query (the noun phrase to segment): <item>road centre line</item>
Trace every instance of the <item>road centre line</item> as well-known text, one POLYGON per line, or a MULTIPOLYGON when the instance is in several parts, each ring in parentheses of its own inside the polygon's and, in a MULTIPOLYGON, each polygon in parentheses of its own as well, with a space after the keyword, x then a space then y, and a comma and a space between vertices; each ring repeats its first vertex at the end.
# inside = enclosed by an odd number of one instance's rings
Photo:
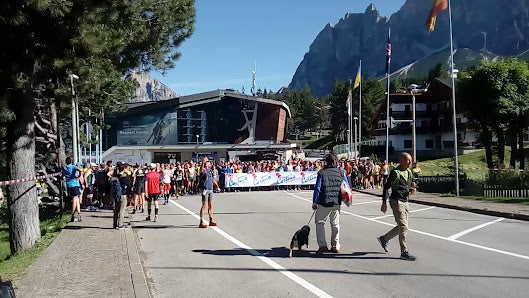
POLYGON ((466 230, 448 237, 448 239, 453 240, 455 240, 467 234, 482 228, 490 225, 504 220, 506 218, 498 218, 496 220, 482 224, 472 228, 466 230))
MULTIPOLYGON (((230 235, 218 227, 209 227, 225 238, 237 246, 244 249, 274 269, 278 271, 309 291, 315 295, 321 297, 332 298, 332 296, 328 294, 324 291, 318 288, 304 279, 290 271, 286 269, 274 261, 247 245, 230 235)), ((182 210, 194 217, 198 220, 200 220, 199 216, 185 207, 179 204, 174 201, 170 200, 170 202, 182 210)), ((204 219, 205 224, 209 224, 209 222, 204 219)))
MULTIPOLYGON (((423 211, 429 210, 435 208, 435 206, 430 206, 432 207, 428 207, 420 209, 409 211, 409 213, 413 213, 423 211)), ((395 216, 392 214, 386 214, 386 215, 375 217, 371 219, 377 220, 380 219, 395 216)))
MULTIPOLYGON (((475 244, 470 243, 462 241, 455 239, 450 239, 447 237, 437 235, 417 230, 413 229, 407 229, 410 231, 420 234, 443 240, 481 249, 506 255, 527 260, 529 260, 529 256, 519 254, 497 249, 475 244)), ((359 218, 378 223, 388 226, 394 227, 395 225, 378 220, 359 215, 341 209, 340 212, 348 214, 359 218)), ((299 199, 305 201, 312 202, 312 201, 296 195, 284 192, 291 196, 299 199)))

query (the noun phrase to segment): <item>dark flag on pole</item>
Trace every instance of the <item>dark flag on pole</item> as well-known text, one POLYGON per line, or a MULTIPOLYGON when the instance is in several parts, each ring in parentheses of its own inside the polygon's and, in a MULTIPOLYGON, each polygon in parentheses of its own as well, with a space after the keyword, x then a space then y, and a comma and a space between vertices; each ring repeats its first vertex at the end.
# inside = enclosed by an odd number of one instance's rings
POLYGON ((390 36, 391 32, 389 28, 388 32, 388 36, 386 52, 386 75, 389 75, 390 70, 391 56, 391 47, 390 36))

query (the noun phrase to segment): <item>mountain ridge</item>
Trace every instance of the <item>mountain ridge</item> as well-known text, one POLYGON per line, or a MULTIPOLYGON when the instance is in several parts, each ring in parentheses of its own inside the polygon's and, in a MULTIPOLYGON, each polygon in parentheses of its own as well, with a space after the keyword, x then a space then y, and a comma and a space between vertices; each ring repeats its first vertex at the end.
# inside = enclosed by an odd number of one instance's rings
MULTIPOLYGON (((377 77, 385 73, 385 57, 388 27, 391 27, 392 58, 391 69, 398 70, 413 63, 441 52, 449 47, 448 10, 441 12, 438 16, 435 31, 428 35, 425 26, 425 22, 433 1, 415 0, 407 0, 402 7, 389 18, 382 17, 374 5, 370 4, 363 13, 348 13, 334 26, 329 22, 316 37, 301 61, 288 87, 299 90, 308 86, 317 97, 331 93, 335 80, 345 80, 355 76, 358 68, 358 60, 362 60, 362 75, 366 77, 377 77)), ((468 49, 469 53, 490 53, 485 57, 516 56, 529 50, 529 0, 488 0, 484 1, 468 0, 452 0, 455 48, 468 49)), ((480 56, 472 54, 471 57, 480 56)), ((456 63, 456 68, 461 68, 456 63)))

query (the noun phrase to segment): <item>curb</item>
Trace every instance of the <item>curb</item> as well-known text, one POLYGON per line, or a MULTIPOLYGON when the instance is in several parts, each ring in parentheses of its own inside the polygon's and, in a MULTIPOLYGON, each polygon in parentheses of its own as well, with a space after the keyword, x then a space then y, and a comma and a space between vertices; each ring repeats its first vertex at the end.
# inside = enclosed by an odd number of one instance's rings
MULTIPOLYGON (((134 290, 134 296, 138 298, 151 298, 150 292, 148 287, 146 278, 141 261, 138 250, 138 248, 132 227, 129 225, 125 231, 128 255, 132 281, 134 290)), ((132 214, 128 213, 129 219, 130 219, 132 214)))
MULTIPOLYGON (((457 210, 469 212, 473 213, 505 218, 518 220, 529 221, 529 215, 522 214, 518 213, 513 213, 497 211, 494 210, 480 209, 469 207, 460 206, 448 204, 433 202, 424 201, 415 199, 410 199, 409 202, 414 203, 430 206, 434 206, 442 208, 457 210)), ((353 189, 353 191, 378 197, 382 196, 375 194, 362 190, 353 189)))

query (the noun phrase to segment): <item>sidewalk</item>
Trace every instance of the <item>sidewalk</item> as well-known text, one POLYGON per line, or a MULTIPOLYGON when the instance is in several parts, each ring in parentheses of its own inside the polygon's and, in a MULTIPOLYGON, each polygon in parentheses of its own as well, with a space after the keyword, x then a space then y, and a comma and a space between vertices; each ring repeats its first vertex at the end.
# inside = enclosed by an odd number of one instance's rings
POLYGON ((112 229, 112 223, 113 210, 102 210, 94 212, 83 212, 83 222, 70 222, 30 268, 26 276, 15 284, 17 297, 141 297, 149 298, 150 296, 137 248, 133 232, 129 225, 130 215, 127 220, 127 228, 123 230, 112 229))
MULTIPOLYGON (((442 197, 438 195, 418 192, 417 194, 410 196, 410 202, 439 207, 453 209, 482 214, 508 218, 529 221, 529 205, 500 203, 459 198, 460 197, 442 197)), ((381 197, 382 195, 382 189, 373 189, 363 190, 353 189, 355 191, 381 197)))

